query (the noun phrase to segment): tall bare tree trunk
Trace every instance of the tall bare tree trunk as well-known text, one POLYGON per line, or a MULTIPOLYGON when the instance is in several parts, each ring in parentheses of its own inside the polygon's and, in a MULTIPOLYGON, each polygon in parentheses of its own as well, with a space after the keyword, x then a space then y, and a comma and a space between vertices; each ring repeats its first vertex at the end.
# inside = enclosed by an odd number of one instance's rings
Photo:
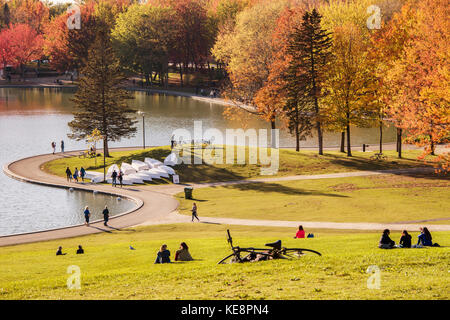
POLYGON ((397 128, 397 146, 398 158, 402 159, 402 130, 401 128, 397 128))
POLYGON ((383 124, 381 120, 380 123, 379 129, 380 133, 379 146, 379 153, 382 153, 382 147, 383 131, 382 133, 383 124))
POLYGON ((350 135, 350 114, 351 113, 347 112, 347 124, 346 128, 347 134, 347 156, 350 157, 352 156, 351 150, 350 135))
POLYGON ((344 131, 342 132, 341 133, 341 139, 340 148, 340 152, 345 153, 345 131, 344 131))

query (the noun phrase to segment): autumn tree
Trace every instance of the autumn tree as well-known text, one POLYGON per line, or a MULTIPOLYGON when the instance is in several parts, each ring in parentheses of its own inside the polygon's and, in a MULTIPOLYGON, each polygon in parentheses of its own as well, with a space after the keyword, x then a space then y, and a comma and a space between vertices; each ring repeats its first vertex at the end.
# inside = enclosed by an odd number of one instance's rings
POLYGON ((273 90, 260 93, 261 97, 257 98, 259 92, 267 83, 274 56, 273 52, 272 35, 276 26, 276 22, 282 10, 288 6, 288 1, 262 1, 244 10, 237 15, 235 28, 219 37, 213 49, 213 53, 216 58, 226 64, 226 68, 229 78, 229 84, 224 91, 224 95, 235 105, 226 109, 225 113, 228 117, 244 119, 246 114, 255 114, 271 124, 273 130, 276 126, 277 106, 271 105, 267 97, 274 94, 273 90))
MULTIPOLYGON (((412 17, 414 22, 410 25, 400 53, 385 74, 385 85, 391 88, 392 102, 390 115, 395 118, 401 127, 407 130, 410 141, 426 146, 426 154, 434 154, 436 144, 447 141, 450 135, 449 82, 450 84, 449 62, 450 54, 448 49, 450 25, 448 19, 449 10, 448 3, 443 0, 425 0, 421 1, 412 1, 407 8, 398 15, 404 16, 398 20, 408 20, 412 17)), ((441 156, 444 167, 448 168, 449 159, 447 153, 441 156)), ((400 37, 400 42, 404 39, 400 37)))
POLYGON ((174 49, 171 54, 171 61, 179 64, 179 68, 181 85, 183 85, 183 72, 187 72, 191 64, 197 69, 199 66, 201 69, 206 61, 214 41, 214 37, 211 32, 211 22, 208 17, 204 2, 200 0, 169 0, 170 6, 175 10, 173 28, 175 36, 174 49))
POLYGON ((42 45, 43 41, 42 36, 38 35, 36 31, 26 24, 19 24, 15 25, 11 25, 9 28, 1 30, 0 37, 0 58, 2 59, 3 65, 10 64, 19 67, 21 74, 22 79, 25 71, 25 65, 29 62, 40 58, 42 54, 42 45))
POLYGON ((171 8, 166 8, 158 6, 134 4, 118 17, 116 25, 112 32, 115 47, 117 48, 122 64, 132 71, 143 74, 149 84, 153 83, 152 76, 153 73, 158 74, 163 85, 167 86, 168 82, 168 66, 170 50, 174 44, 173 20, 174 12, 171 8))
POLYGON ((371 62, 368 56, 368 42, 357 26, 351 23, 348 23, 343 26, 335 28, 333 34, 333 41, 331 62, 327 71, 327 78, 324 85, 327 95, 324 101, 328 109, 327 113, 329 116, 328 122, 334 126, 340 128, 345 128, 347 140, 347 156, 352 156, 351 149, 351 126, 370 126, 373 114, 374 115, 372 107, 375 99, 375 77, 371 62))
POLYGON ((273 57, 269 73, 268 80, 263 88, 259 90, 255 98, 256 105, 264 107, 266 105, 273 106, 274 110, 278 112, 277 116, 282 122, 283 126, 286 126, 291 134, 294 135, 296 142, 296 151, 300 151, 300 141, 311 135, 311 131, 313 126, 308 115, 303 112, 299 106, 296 99, 292 99, 293 97, 288 95, 286 74, 289 72, 289 66, 293 57, 289 53, 289 42, 297 28, 300 27, 305 8, 302 6, 291 7, 285 8, 277 21, 275 30, 272 35, 273 57))
POLYGON ((292 58, 287 76, 287 85, 290 99, 302 110, 302 114, 310 116, 316 127, 318 140, 319 154, 323 155, 323 130, 322 126, 323 118, 320 103, 322 96, 322 88, 325 78, 325 70, 329 63, 330 55, 331 39, 329 33, 321 27, 321 16, 315 8, 313 10, 304 14, 302 18, 302 25, 296 29, 290 41, 288 51, 292 58))
POLYGON ((96 4, 92 1, 80 6, 81 20, 81 29, 69 29, 68 24, 68 19, 73 14, 67 12, 62 15, 53 18, 46 28, 45 35, 44 51, 50 58, 51 65, 59 71, 73 70, 78 69, 83 67, 84 61, 87 57, 89 48, 95 38, 96 32, 95 10, 96 4))
POLYGON ((128 107, 126 100, 130 98, 129 94, 121 87, 125 78, 121 71, 121 67, 119 61, 115 55, 112 45, 110 31, 111 16, 107 6, 99 6, 96 13, 96 20, 97 26, 95 39, 88 51, 88 57, 84 65, 78 89, 73 100, 77 109, 74 113, 74 119, 68 124, 73 133, 68 136, 76 140, 84 139, 92 133, 94 129, 98 129, 103 137, 104 152, 105 156, 109 156, 108 142, 120 140, 121 138, 133 136, 136 131, 135 120, 129 116, 137 112, 128 107))

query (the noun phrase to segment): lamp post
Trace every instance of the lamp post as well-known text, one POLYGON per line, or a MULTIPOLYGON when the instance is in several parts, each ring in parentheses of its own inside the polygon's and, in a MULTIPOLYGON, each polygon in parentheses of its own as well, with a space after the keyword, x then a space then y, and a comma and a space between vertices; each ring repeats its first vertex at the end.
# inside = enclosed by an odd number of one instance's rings
MULTIPOLYGON (((104 181, 106 184, 106 160, 105 151, 106 151, 105 147, 105 143, 104 141, 103 152, 103 158, 104 166, 103 164, 104 172, 104 181)), ((104 136, 103 139, 105 139, 104 136)))
POLYGON ((138 115, 141 115, 143 120, 143 149, 145 149, 145 112, 141 111, 138 111, 138 115))

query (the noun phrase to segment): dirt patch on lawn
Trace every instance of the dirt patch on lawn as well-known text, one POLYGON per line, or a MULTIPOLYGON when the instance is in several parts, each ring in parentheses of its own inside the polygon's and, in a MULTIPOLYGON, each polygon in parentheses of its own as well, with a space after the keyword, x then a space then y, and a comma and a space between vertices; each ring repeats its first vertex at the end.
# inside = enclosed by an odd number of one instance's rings
POLYGON ((342 183, 330 187, 333 191, 342 192, 351 192, 356 190, 360 190, 362 188, 357 187, 355 184, 347 183, 342 183))
POLYGON ((370 176, 369 178, 374 184, 376 188, 412 188, 435 187, 450 187, 450 181, 449 177, 444 177, 432 174, 428 175, 410 175, 406 176, 402 175, 390 175, 370 176))

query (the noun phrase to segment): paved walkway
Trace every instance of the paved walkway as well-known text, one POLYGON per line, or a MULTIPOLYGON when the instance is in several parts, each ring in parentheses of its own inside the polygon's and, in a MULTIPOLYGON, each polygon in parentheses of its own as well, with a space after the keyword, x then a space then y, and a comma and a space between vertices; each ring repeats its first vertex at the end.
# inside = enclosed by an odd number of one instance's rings
MULTIPOLYGON (((80 225, 39 232, 0 237, 0 246, 80 236, 102 232, 111 232, 134 226, 166 224, 190 222, 191 216, 177 214, 178 202, 173 198, 174 194, 182 192, 185 185, 161 185, 127 186, 123 188, 116 188, 109 185, 95 184, 69 183, 63 178, 49 174, 41 170, 41 166, 46 162, 63 157, 78 155, 79 151, 62 154, 48 154, 36 156, 19 160, 4 166, 3 171, 11 177, 22 181, 60 188, 72 188, 76 190, 95 191, 119 196, 130 199, 136 203, 136 209, 130 211, 110 219, 111 228, 104 227, 101 221, 91 223, 90 227, 80 225)), ((326 222, 297 221, 258 220, 225 218, 201 217, 202 223, 221 224, 229 224, 259 226, 295 227, 300 224, 310 228, 339 229, 376 230, 387 228, 394 230, 401 230, 406 228, 411 230, 418 229, 420 225, 405 223, 382 224, 376 223, 348 223, 326 222)), ((389 174, 404 174, 425 170, 421 168, 414 168, 412 169, 384 170, 380 171, 362 171, 316 175, 303 175, 283 177, 276 177, 246 180, 211 183, 193 184, 193 188, 199 188, 249 183, 259 183, 281 181, 336 178, 389 174)), ((430 229, 435 230, 450 231, 450 225, 433 225, 430 229)), ((121 148, 113 150, 118 151, 132 150, 136 148, 121 148)))

